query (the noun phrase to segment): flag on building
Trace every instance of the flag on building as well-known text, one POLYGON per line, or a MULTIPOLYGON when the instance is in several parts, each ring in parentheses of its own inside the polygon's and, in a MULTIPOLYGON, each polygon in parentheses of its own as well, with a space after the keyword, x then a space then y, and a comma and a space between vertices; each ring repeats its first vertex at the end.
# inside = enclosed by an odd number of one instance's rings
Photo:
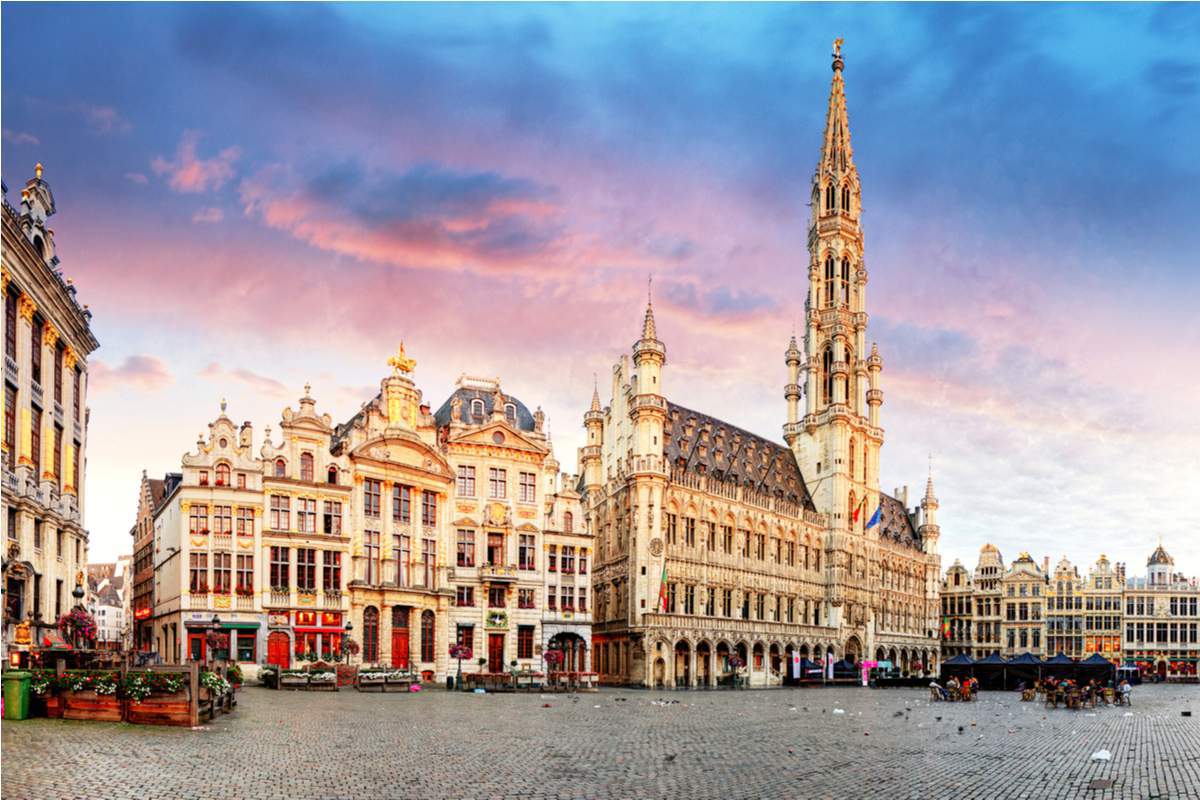
POLYGON ((881 514, 881 504, 876 510, 867 523, 865 527, 867 529, 872 528, 880 522, 881 514))
POLYGON ((664 561, 661 575, 659 600, 660 610, 664 612, 667 610, 667 565, 664 557, 664 561))
POLYGON ((950 623, 949 618, 944 616, 942 623, 942 639, 950 639, 950 623))

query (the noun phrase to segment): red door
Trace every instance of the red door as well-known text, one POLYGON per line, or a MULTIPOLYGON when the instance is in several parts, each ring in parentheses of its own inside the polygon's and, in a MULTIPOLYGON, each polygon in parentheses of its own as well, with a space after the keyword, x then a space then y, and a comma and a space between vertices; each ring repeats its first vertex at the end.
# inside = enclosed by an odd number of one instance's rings
POLYGON ((409 666, 409 633, 407 629, 396 629, 394 628, 392 632, 392 666, 398 669, 406 670, 409 666))
POLYGON ((488 637, 488 671, 494 673, 502 673, 505 671, 504 664, 504 643, 505 635, 501 633, 490 633, 488 637))
POLYGON ((269 634, 267 644, 268 663, 283 669, 290 667, 290 648, 287 634, 281 631, 276 631, 269 634))
POLYGON ((206 642, 205 635, 200 633, 188 633, 188 657, 190 661, 204 663, 206 659, 206 642))

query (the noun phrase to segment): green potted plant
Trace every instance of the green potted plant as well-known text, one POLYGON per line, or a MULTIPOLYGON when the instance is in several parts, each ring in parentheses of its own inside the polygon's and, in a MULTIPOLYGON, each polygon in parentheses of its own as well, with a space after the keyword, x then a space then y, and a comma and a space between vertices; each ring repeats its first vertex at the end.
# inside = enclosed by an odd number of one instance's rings
POLYGON ((225 678, 232 686, 235 689, 241 688, 243 681, 243 674, 239 664, 234 663, 227 666, 225 678))

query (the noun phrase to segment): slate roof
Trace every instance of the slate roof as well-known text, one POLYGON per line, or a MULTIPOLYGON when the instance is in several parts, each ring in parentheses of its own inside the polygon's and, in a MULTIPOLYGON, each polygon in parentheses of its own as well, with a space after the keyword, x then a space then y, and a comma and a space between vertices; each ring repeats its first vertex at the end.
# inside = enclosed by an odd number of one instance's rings
POLYGON ((904 545, 917 549, 922 549, 922 542, 903 503, 896 498, 880 492, 880 501, 881 516, 880 523, 880 537, 890 539, 904 545))
POLYGON ((161 507, 167 495, 166 482, 162 479, 156 479, 150 478, 148 480, 150 492, 151 509, 151 513, 157 512, 161 507))
POLYGON ((664 456, 671 467, 682 465, 687 471, 721 479, 799 504, 810 510, 816 510, 792 451, 786 447, 705 414, 668 402, 664 447, 664 456))
MULTIPOLYGON (((451 420, 451 402, 456 396, 462 399, 462 422, 469 424, 480 424, 488 421, 493 410, 493 393, 489 390, 466 387, 460 387, 449 396, 434 414, 435 425, 439 428, 449 424, 451 420), (482 400, 484 409, 483 416, 472 418, 471 413, 472 401, 476 399, 482 400)), ((513 403, 516 407, 516 421, 518 429, 526 431, 534 431, 535 425, 533 416, 526 406, 516 397, 508 394, 503 394, 504 400, 513 403)))

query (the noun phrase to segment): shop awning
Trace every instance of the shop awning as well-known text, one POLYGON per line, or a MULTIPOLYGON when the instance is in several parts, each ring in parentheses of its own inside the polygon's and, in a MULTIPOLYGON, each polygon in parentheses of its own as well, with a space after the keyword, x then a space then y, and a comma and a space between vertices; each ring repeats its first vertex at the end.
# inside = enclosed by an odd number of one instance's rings
POLYGON ((238 621, 236 622, 222 622, 220 627, 227 629, 256 629, 260 627, 260 622, 244 622, 238 621))
POLYGON ((345 630, 340 627, 295 627, 292 629, 294 633, 333 634, 344 634, 345 630))

